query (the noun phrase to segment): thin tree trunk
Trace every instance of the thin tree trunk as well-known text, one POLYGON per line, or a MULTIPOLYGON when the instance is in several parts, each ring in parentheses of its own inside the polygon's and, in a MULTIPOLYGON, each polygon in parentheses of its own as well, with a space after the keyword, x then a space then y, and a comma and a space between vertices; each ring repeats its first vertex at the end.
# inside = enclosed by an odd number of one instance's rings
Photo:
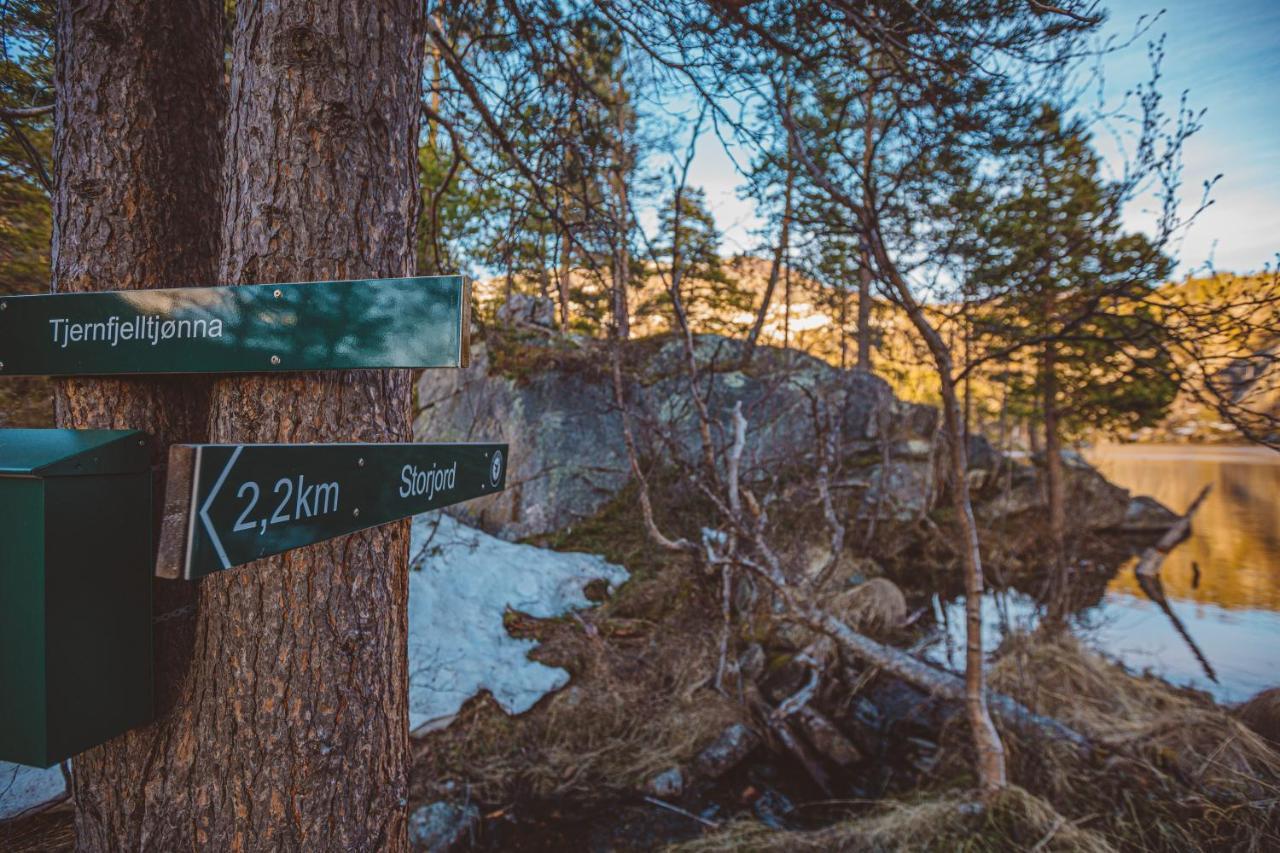
POLYGON ((849 292, 847 287, 842 283, 839 287, 839 336, 840 366, 842 370, 847 369, 848 339, 847 329, 849 292))
MULTIPOLYGON (((212 284, 218 258, 222 157, 221 130, 226 102, 223 59, 223 6, 221 2, 172 3, 167 0, 97 0, 57 6, 56 32, 55 189, 53 195, 52 289, 59 293, 212 284)), ((165 716, 180 694, 193 639, 193 616, 170 618, 154 627, 157 721, 76 756, 73 777, 79 847, 88 850, 140 849, 146 838, 163 838, 156 825, 170 793, 163 777, 149 770, 165 750, 168 727, 165 716)), ((206 440, 209 382, 196 377, 63 379, 55 387, 56 422, 63 428, 138 428, 155 435, 153 469, 157 488, 164 483, 168 444, 206 440)), ((180 614, 195 600, 192 588, 183 582, 155 581, 154 604, 156 614, 180 614)))
POLYGON ((869 253, 864 249, 861 253, 861 263, 859 271, 857 329, 857 369, 871 372, 873 368, 871 350, 871 287, 872 277, 869 253))
POLYGON ((1043 346, 1040 377, 1044 424, 1045 474, 1047 498, 1052 577, 1050 598, 1053 610, 1058 611, 1064 606, 1067 592, 1065 530, 1065 487, 1063 474, 1057 398, 1056 369, 1056 349, 1051 341, 1043 346))
POLYGON ((1007 787, 1007 778, 1004 747, 987 708, 985 681, 985 661, 981 636, 984 580, 979 540, 967 476, 967 450, 963 434, 963 415, 958 397, 951 353, 947 343, 929 321, 922 307, 890 259, 879 234, 872 228, 867 236, 879 267, 888 278, 913 324, 930 351, 940 383, 944 428, 949 447, 950 493, 961 536, 960 546, 965 584, 966 636, 965 703, 975 747, 979 784, 988 797, 1007 787))
POLYGON ((965 703, 975 743, 981 787, 989 794, 1003 789, 1007 783, 1004 748, 987 708, 985 689, 985 661, 981 638, 984 582, 977 530, 967 479, 967 450, 964 442, 962 416, 948 359, 937 359, 941 378, 945 427, 950 447, 950 471, 953 508, 961 527, 965 579, 966 641, 965 703))
POLYGON ((569 326, 569 278, 571 270, 571 244, 567 234, 558 238, 557 245, 556 274, 557 296, 559 311, 560 330, 567 333, 569 326))
POLYGON ((630 321, 628 291, 630 283, 630 254, 628 249, 630 233, 630 205, 627 180, 631 170, 630 156, 625 145, 627 113, 622 104, 620 87, 617 95, 619 102, 615 108, 616 114, 615 138, 613 144, 613 167, 611 171, 614 199, 612 310, 614 332, 620 340, 628 340, 630 335, 630 321))
MULTIPOLYGON (((406 691, 407 523, 373 529, 206 578, 200 583, 193 658, 175 707, 154 729, 147 758, 94 787, 115 786, 134 808, 119 815, 117 829, 80 843, 101 849, 405 849, 408 754, 406 691)), ((240 4, 233 52, 220 277, 242 283, 409 274, 413 265, 413 227, 417 211, 416 135, 423 52, 420 10, 407 0, 370 7, 290 0, 263 8, 240 4)), ((407 371, 338 373, 217 379, 210 404, 210 439, 225 442, 400 441, 409 436, 407 371)), ((84 803, 81 811, 97 812, 100 803, 84 803)))
POLYGON ((792 297, 791 278, 791 271, 789 259, 789 255, 785 255, 783 260, 786 265, 784 273, 784 340, 783 344, 784 348, 790 347, 790 328, 792 297))
POLYGON ((749 361, 758 342, 782 269, 784 259, 789 249, 790 222, 792 217, 793 192, 795 172, 794 164, 788 157, 784 194, 784 205, 778 241, 762 301, 749 334, 744 359, 744 363, 749 361))

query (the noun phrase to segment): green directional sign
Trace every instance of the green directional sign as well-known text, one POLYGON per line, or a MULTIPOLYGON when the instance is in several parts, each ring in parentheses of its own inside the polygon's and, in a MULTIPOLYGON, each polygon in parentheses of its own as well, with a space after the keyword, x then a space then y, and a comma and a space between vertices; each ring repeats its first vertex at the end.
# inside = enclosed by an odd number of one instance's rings
POLYGON ((177 445, 172 448, 157 575, 192 579, 306 545, 502 490, 505 486, 508 447, 504 444, 332 444, 324 445, 177 445))
POLYGON ((0 375, 80 375, 263 372, 371 368, 459 367, 468 364, 469 286, 461 276, 407 278, 21 296, 0 296, 0 375))

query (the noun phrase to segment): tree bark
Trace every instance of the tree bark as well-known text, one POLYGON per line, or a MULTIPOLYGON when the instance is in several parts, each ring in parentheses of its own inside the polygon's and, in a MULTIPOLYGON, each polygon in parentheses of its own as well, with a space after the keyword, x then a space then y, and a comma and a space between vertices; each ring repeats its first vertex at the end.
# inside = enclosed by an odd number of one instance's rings
MULTIPOLYGON (((89 789, 98 792, 113 785, 132 808, 116 807, 108 830, 80 844, 100 849, 404 849, 407 794, 407 523, 365 531, 205 578, 200 584, 192 660, 174 709, 153 728, 148 759, 100 779, 89 789)), ((408 0, 351 7, 336 0, 288 0, 265 6, 241 2, 235 32, 227 134, 220 279, 235 283, 404 275, 413 272, 413 231, 418 205, 416 143, 423 54, 421 10, 408 0)), ((221 378, 215 382, 209 408, 210 440, 225 442, 401 441, 409 437, 409 377, 405 370, 221 378)), ((104 807, 100 799, 79 805, 90 816, 104 807)))
POLYGON ((985 795, 992 796, 1008 786, 1004 746, 988 710, 985 682, 985 661, 981 636, 984 578, 979 539, 967 476, 967 449, 963 431, 963 415, 958 395, 951 350, 927 317, 908 284, 891 261, 882 239, 873 226, 866 235, 879 267, 892 285, 913 324, 930 351, 940 383, 945 434, 949 445, 950 493, 962 540, 959 544, 964 568, 966 625, 965 705, 974 742, 979 783, 985 795))
MULTIPOLYGON (((222 2, 171 3, 166 0, 92 0, 58 5, 56 23, 55 190, 53 194, 52 290, 60 293, 212 284, 218 260, 222 157, 222 125, 226 107, 222 2)), ((192 645, 194 589, 183 581, 154 581, 154 612, 171 617, 157 623, 154 632, 157 721, 75 757, 73 778, 79 846, 83 849, 138 849, 149 843, 157 811, 165 808, 166 789, 154 785, 167 743, 165 715, 180 696, 192 645)), ((199 377, 60 379, 55 388, 56 423, 63 428, 138 428, 155 435, 153 469, 157 495, 164 482, 169 443, 207 441, 209 382, 199 377)))
POLYGON ((1047 342, 1043 347, 1040 374, 1044 427, 1045 477, 1052 578, 1049 598, 1052 611, 1062 616, 1067 603, 1065 491, 1061 452, 1061 442, 1057 398, 1056 351, 1052 342, 1047 342))
POLYGON ((862 250, 861 255, 862 262, 859 271, 857 327, 857 369, 869 372, 873 370, 871 350, 871 287, 872 277, 869 252, 862 250))
POLYGON ((612 148, 613 163, 610 172, 614 212, 613 233, 611 309, 614 331, 619 340, 628 340, 630 336, 630 317, 628 293, 631 261, 628 246, 630 234, 630 207, 628 177, 631 171, 631 159, 626 144, 626 112, 621 103, 621 86, 616 90, 619 101, 616 111, 615 137, 612 148))

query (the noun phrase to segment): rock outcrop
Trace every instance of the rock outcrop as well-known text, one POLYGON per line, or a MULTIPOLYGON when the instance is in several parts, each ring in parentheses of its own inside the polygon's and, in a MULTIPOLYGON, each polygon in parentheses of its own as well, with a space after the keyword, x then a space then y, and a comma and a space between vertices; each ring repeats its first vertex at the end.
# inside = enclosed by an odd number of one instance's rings
MULTIPOLYGON (((449 510, 462 520, 509 541, 556 533, 595 515, 625 489, 631 477, 607 350, 601 342, 530 329, 537 321, 526 320, 477 335, 471 368, 424 372, 417 386, 416 436, 423 441, 505 441, 511 445, 507 491, 449 510)), ((884 380, 861 371, 844 371, 799 351, 760 346, 745 366, 743 342, 714 335, 698 335, 694 351, 712 424, 711 435, 717 465, 723 466, 732 440, 732 410, 740 404, 748 425, 742 475, 749 481, 815 469, 821 422, 839 430, 842 486, 860 488, 859 516, 913 523, 938 505, 942 451, 936 409, 898 400, 884 380)), ((698 466, 702 458, 702 437, 689 390, 684 349, 679 338, 663 337, 630 342, 624 349, 624 388, 635 434, 646 464, 698 466)), ((992 525, 1043 511, 1046 494, 1038 461, 1010 459, 976 436, 970 443, 970 480, 980 521, 992 525)), ((1131 498, 1073 453, 1064 453, 1070 519, 1082 529, 1124 529, 1131 498)), ((529 306, 517 306, 507 313, 536 314, 529 306)))
MULTIPOLYGON (((510 540, 551 533, 594 515, 631 480, 622 423, 608 366, 608 353, 596 342, 524 334, 510 328, 473 347, 473 365, 465 370, 425 371, 417 386, 416 436, 422 441, 507 441, 511 446, 507 491, 453 510, 461 519, 510 540)), ((765 476, 813 461, 817 445, 813 403, 819 398, 840 430, 845 453, 877 456, 880 439, 928 448, 933 441, 937 415, 933 409, 896 400, 885 381, 862 372, 840 370, 800 352, 760 346, 748 366, 742 366, 742 342, 704 334, 696 339, 696 353, 713 424, 712 439, 720 465, 731 442, 731 412, 739 403, 748 422, 744 477, 765 476)), ((634 342, 627 347, 627 395, 637 439, 646 459, 698 464, 702 451, 699 421, 690 399, 682 345, 674 337, 634 342)))

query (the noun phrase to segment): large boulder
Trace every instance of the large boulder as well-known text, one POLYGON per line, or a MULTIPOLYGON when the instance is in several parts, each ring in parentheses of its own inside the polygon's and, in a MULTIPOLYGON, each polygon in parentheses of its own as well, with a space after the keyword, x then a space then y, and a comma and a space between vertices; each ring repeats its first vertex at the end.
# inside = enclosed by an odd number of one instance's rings
MULTIPOLYGON (((424 371, 417 387, 416 437, 424 441, 505 441, 511 445, 507 491, 450 510, 465 521, 504 538, 521 539, 562 530, 599 512, 630 480, 630 467, 606 349, 599 342, 529 334, 508 327, 492 331, 473 348, 472 366, 461 370, 424 371)), ((881 442, 928 446, 936 431, 936 410, 896 400, 885 381, 864 372, 844 371, 798 351, 760 346, 744 366, 744 343, 715 335, 698 335, 694 342, 717 464, 723 468, 732 439, 733 409, 739 403, 748 424, 742 470, 746 479, 767 477, 815 463, 820 422, 839 434, 842 453, 878 460, 881 442)), ((624 385, 637 444, 646 461, 701 463, 703 442, 698 414, 690 399, 685 348, 679 338, 665 337, 628 343, 624 385)))
MULTIPOLYGON (((1067 519, 1070 525, 1079 529, 1095 531, 1116 530, 1123 527, 1130 504, 1130 496, 1128 491, 1112 483, 1074 451, 1063 451, 1061 455, 1067 519)), ((988 524, 1046 512, 1048 503, 1044 473, 1045 461, 1042 454, 1024 464, 1009 460, 989 479, 979 500, 975 501, 975 512, 979 521, 988 524)))

